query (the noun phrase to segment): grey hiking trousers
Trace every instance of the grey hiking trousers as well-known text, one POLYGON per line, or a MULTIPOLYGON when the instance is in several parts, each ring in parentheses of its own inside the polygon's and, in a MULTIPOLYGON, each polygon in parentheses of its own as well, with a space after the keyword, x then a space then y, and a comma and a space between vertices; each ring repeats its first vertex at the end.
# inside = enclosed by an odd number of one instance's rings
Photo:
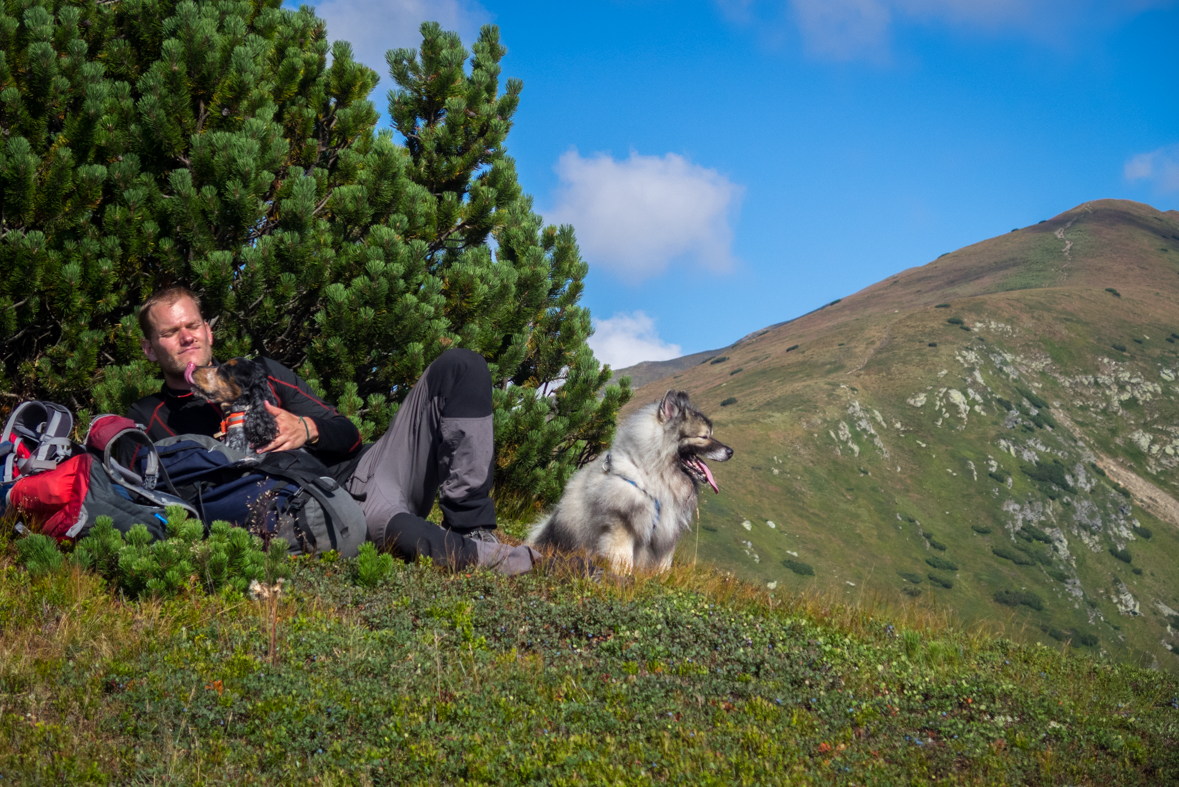
POLYGON ((401 406, 387 432, 364 453, 345 487, 360 503, 367 521, 369 539, 379 547, 407 560, 429 555, 437 565, 459 568, 480 563, 478 542, 462 535, 476 529, 496 528, 495 510, 490 495, 494 454, 491 378, 487 365, 481 355, 466 349, 447 350, 428 367, 401 406), (444 528, 426 520, 437 494, 443 515, 444 528))

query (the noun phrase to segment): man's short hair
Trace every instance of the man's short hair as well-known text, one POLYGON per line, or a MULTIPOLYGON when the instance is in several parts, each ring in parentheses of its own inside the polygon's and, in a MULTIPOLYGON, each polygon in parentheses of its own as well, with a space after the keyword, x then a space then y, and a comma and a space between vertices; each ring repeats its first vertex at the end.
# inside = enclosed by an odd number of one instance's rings
POLYGON ((137 315, 139 326, 144 337, 150 341, 153 334, 153 326, 150 320, 150 312, 153 307, 160 304, 170 305, 185 297, 192 299, 199 312, 201 308, 201 300, 199 296, 188 288, 182 285, 172 285, 156 291, 144 303, 139 309, 137 315))

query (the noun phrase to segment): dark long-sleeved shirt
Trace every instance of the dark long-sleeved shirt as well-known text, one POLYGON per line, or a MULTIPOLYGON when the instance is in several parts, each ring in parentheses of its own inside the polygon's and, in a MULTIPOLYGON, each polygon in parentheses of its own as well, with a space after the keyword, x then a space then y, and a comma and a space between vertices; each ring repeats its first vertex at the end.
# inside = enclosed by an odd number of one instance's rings
MULTIPOLYGON (((313 421, 318 428, 319 438, 316 445, 305 447, 328 467, 344 465, 359 455, 362 445, 361 437, 354 423, 315 395, 308 384, 291 370, 271 359, 258 358, 267 370, 269 384, 280 408, 313 421)), ((179 434, 199 434, 213 436, 219 431, 223 416, 220 408, 203 400, 190 391, 173 389, 165 383, 159 392, 144 397, 132 405, 127 416, 144 427, 152 441, 179 434)))

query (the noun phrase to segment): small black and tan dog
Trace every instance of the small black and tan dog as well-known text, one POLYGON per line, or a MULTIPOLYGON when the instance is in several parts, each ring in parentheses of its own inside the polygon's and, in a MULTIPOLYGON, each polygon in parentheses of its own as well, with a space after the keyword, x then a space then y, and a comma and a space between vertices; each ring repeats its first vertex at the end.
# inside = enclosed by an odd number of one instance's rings
POLYGON ((276 419, 265 407, 265 402, 278 405, 268 383, 266 369, 261 363, 240 357, 231 359, 221 364, 200 367, 190 364, 185 373, 185 378, 193 388, 194 392, 211 403, 218 404, 226 416, 221 428, 226 446, 249 453, 272 442, 278 435, 276 419))

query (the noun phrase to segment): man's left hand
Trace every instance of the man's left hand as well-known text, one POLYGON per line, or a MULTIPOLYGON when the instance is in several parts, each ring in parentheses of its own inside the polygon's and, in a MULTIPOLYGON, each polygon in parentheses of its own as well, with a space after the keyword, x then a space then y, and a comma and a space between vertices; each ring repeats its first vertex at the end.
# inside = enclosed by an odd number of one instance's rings
POLYGON ((256 449, 258 453, 298 449, 310 440, 315 440, 318 435, 318 428, 315 422, 309 418, 302 418, 265 401, 265 406, 268 412, 275 417, 278 431, 277 437, 268 445, 256 449))

